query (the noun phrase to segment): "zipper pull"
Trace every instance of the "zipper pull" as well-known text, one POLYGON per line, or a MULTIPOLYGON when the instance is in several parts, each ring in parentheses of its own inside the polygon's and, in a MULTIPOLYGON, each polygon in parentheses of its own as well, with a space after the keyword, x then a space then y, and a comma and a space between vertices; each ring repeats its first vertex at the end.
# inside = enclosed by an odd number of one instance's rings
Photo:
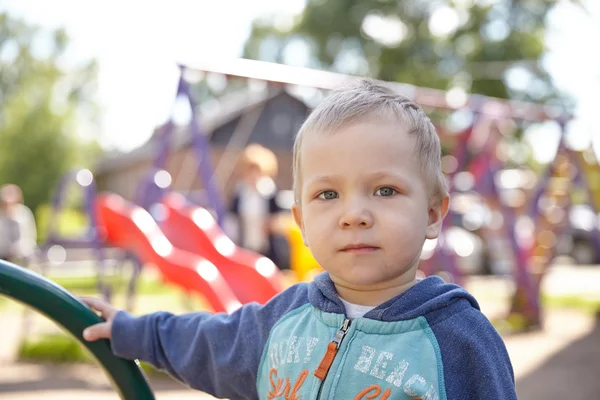
POLYGON ((331 342, 329 342, 326 352, 318 367, 314 372, 314 376, 323 381, 327 375, 343 339, 347 332, 350 326, 351 320, 349 319, 345 319, 341 328, 337 331, 336 335, 331 342))

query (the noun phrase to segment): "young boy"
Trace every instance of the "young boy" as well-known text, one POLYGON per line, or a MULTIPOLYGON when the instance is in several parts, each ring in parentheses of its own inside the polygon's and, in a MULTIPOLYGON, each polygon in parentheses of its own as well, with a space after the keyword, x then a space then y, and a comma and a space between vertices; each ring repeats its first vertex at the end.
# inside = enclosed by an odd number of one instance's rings
POLYGON ((390 399, 453 399, 516 399, 512 366, 502 340, 478 307, 476 300, 459 286, 444 283, 439 277, 415 279, 423 241, 437 237, 450 202, 440 164, 440 142, 430 121, 417 105, 376 82, 364 80, 333 93, 312 112, 298 133, 294 150, 295 203, 292 212, 314 257, 326 271, 312 282, 294 285, 263 306, 249 303, 230 315, 201 313, 178 316, 162 312, 135 318, 98 300, 86 299, 87 304, 101 312, 107 322, 86 329, 85 339, 110 338, 114 353, 122 358, 144 360, 164 369, 181 381, 215 396, 236 399, 390 399))

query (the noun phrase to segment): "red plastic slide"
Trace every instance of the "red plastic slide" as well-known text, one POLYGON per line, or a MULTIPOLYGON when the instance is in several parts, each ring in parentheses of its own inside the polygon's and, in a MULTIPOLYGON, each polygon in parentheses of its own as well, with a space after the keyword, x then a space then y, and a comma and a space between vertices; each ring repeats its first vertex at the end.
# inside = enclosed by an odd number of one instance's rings
POLYGON ((142 263, 150 263, 156 266, 165 280, 180 287, 187 292, 200 294, 207 300, 215 312, 232 312, 242 305, 217 268, 211 262, 200 256, 174 247, 162 232, 150 214, 143 209, 128 202, 118 195, 112 194, 102 194, 96 198, 96 211, 98 218, 98 227, 103 233, 108 244, 131 251, 138 257, 142 263))
POLYGON ((164 196, 162 203, 165 207, 164 219, 159 222, 161 229, 173 245, 179 248, 199 255, 207 259, 217 267, 237 297, 244 303, 255 301, 263 304, 283 290, 283 281, 280 271, 272 261, 262 255, 237 247, 224 233, 209 212, 205 209, 188 203, 186 199, 181 195, 171 192, 164 196))

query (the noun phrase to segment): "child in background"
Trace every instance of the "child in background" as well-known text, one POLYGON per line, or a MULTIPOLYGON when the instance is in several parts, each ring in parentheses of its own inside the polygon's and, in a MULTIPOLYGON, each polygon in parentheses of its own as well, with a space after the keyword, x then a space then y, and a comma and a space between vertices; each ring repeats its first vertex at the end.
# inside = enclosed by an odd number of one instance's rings
POLYGON ((333 92, 311 114, 300 129, 294 148, 295 205, 292 212, 314 257, 326 271, 311 282, 294 285, 264 305, 248 304, 230 315, 203 312, 177 316, 163 311, 136 318, 96 299, 83 299, 107 320, 84 331, 85 339, 111 338, 113 352, 120 357, 147 361, 193 387, 216 396, 234 399, 324 399, 435 400, 516 399, 513 370, 502 339, 481 312, 475 299, 463 289, 433 276, 418 281, 416 275, 423 243, 438 236, 450 201, 441 168, 439 139, 428 117, 416 104, 375 81, 359 80, 355 85, 333 92))
POLYGON ((276 241, 276 234, 274 228, 277 215, 283 210, 278 205, 276 200, 277 188, 273 179, 277 172, 277 160, 275 154, 268 149, 256 144, 251 144, 244 149, 240 170, 241 178, 234 190, 230 210, 231 215, 235 217, 235 234, 231 235, 240 246, 261 254, 271 259, 281 268, 282 261, 277 257, 276 241))

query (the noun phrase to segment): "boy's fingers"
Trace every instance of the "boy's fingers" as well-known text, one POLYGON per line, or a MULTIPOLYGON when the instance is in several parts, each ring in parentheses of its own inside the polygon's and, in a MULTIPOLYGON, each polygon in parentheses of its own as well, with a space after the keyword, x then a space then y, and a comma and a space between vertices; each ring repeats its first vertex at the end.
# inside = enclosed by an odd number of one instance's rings
POLYGON ((90 307, 100 312, 102 316, 106 319, 108 319, 114 314, 115 310, 112 306, 103 301, 99 299, 88 297, 80 297, 80 300, 90 307))
POLYGON ((99 339, 110 339, 111 335, 111 324, 106 322, 102 323, 96 324, 86 328, 83 332, 83 336, 85 340, 90 341, 95 341, 99 339))

